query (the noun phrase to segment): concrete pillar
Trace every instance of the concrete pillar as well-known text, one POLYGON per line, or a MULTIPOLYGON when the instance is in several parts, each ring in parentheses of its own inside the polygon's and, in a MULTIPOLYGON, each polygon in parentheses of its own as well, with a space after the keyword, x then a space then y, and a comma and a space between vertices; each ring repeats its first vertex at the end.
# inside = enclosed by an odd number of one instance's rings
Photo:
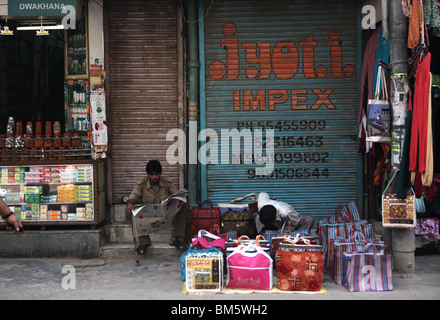
MULTIPOLYGON (((389 2, 390 26, 390 55, 391 75, 394 76, 397 74, 408 74, 407 38, 408 34, 408 19, 403 15, 401 0, 392 0, 389 2)), ((415 273, 415 258, 414 254, 415 250, 415 236, 414 229, 392 229, 391 232, 394 263, 394 271, 400 273, 415 273)), ((393 97, 393 91, 392 94, 391 101, 398 100, 393 97)))

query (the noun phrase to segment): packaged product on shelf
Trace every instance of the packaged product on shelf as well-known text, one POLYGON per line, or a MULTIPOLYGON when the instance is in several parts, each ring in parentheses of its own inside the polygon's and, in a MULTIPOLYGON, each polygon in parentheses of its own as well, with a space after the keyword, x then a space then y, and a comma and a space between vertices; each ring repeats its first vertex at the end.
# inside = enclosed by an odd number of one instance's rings
POLYGON ((8 193, 6 196, 6 202, 9 203, 21 203, 23 199, 20 193, 8 193))
POLYGON ((60 211, 58 210, 48 210, 47 216, 47 220, 60 220, 60 211))
POLYGON ((21 220, 26 220, 26 206, 27 205, 23 204, 20 206, 20 210, 21 220))
POLYGON ((32 122, 28 121, 26 124, 26 134, 31 135, 33 135, 33 126, 32 122))
POLYGON ((85 211, 87 219, 93 219, 93 203, 86 203, 85 206, 85 211))
POLYGON ((76 220, 76 213, 68 213, 68 220, 76 220))
POLYGON ((24 186, 24 193, 27 194, 42 194, 42 186, 24 186))
POLYGON ((26 220, 31 220, 32 218, 32 208, 31 204, 26 203, 25 206, 26 216, 26 220))
POLYGON ((40 202, 47 203, 59 202, 56 200, 58 200, 58 196, 56 195, 41 195, 40 198, 40 202))
POLYGON ((38 204, 32 204, 31 207, 32 216, 32 220, 39 220, 40 214, 40 205, 38 204))
POLYGON ((57 191, 58 199, 59 202, 75 202, 75 185, 71 184, 66 184, 68 185, 62 185, 57 187, 57 191))
POLYGON ((78 208, 77 206, 76 211, 76 219, 79 220, 84 220, 85 218, 85 208, 78 208))
POLYGON ((42 204, 40 206, 40 220, 47 220, 48 205, 42 204))
POLYGON ((40 195, 38 194, 25 194, 24 197, 24 202, 27 203, 39 203, 40 201, 40 195))

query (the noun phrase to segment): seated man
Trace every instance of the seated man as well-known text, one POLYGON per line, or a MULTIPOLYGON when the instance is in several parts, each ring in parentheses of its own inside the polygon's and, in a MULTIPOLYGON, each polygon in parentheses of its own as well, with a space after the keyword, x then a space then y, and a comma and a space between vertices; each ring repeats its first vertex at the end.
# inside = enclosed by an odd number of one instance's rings
POLYGON ((267 193, 260 193, 258 197, 258 202, 259 212, 255 219, 257 231, 259 234, 263 234, 267 230, 280 230, 282 227, 285 221, 290 221, 291 227, 294 230, 307 230, 309 233, 314 224, 314 218, 310 216, 301 216, 293 207, 286 203, 273 200, 270 200, 267 193))
MULTIPOLYGON (((155 160, 150 160, 146 167, 147 177, 141 179, 137 181, 126 203, 126 216, 131 222, 132 216, 132 209, 134 204, 159 204, 169 196, 178 191, 172 183, 161 176, 162 172, 162 167, 159 161, 155 160)), ((186 202, 173 218, 173 224, 174 226, 169 244, 179 249, 184 250, 186 247, 183 240, 185 237, 186 224, 188 208, 188 204, 186 202)), ((138 247, 138 253, 143 254, 150 245, 151 247, 151 240, 149 235, 139 237, 140 244, 138 247)))

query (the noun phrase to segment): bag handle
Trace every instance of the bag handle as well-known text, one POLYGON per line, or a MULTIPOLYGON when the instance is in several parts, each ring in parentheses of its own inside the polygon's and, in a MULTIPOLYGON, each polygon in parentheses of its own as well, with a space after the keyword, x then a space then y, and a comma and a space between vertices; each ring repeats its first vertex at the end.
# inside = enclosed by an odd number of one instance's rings
POLYGON ((356 241, 359 242, 366 241, 366 238, 364 234, 361 230, 355 229, 355 225, 353 224, 352 228, 349 232, 352 236, 352 240, 356 242, 356 241))
POLYGON ((292 237, 290 236, 286 236, 285 234, 284 238, 286 241, 294 245, 296 245, 299 241, 303 241, 305 244, 306 245, 310 245, 311 243, 311 241, 310 240, 303 237, 299 234, 295 234, 297 235, 292 239, 292 237))
POLYGON ((220 238, 220 237, 213 234, 205 230, 201 229, 198 233, 198 237, 203 238, 201 237, 205 236, 207 237, 215 240, 220 238))
POLYGON ((377 74, 376 82, 375 95, 375 99, 380 99, 380 93, 379 88, 381 87, 383 94, 384 98, 383 100, 389 101, 388 96, 387 89, 385 72, 382 66, 379 66, 377 74))
POLYGON ((201 202, 199 206, 199 208, 201 208, 206 204, 208 204, 209 205, 211 209, 213 209, 213 205, 211 201, 209 200, 205 200, 201 202))
POLYGON ((387 193, 387 191, 391 185, 391 184, 393 181, 398 171, 399 173, 399 170, 396 170, 393 175, 389 181, 389 182, 383 192, 383 195, 387 194, 391 194, 389 193, 387 193))
POLYGON ((381 244, 375 244, 370 242, 365 245, 363 253, 365 253, 370 246, 374 247, 373 248, 373 255, 383 255, 385 254, 384 250, 378 250, 376 246, 381 244))
POLYGON ((236 240, 236 244, 239 245, 241 241, 246 240, 250 240, 250 239, 247 235, 243 235, 241 236, 237 239, 236 240))
POLYGON ((291 224, 289 220, 288 220, 284 222, 282 227, 281 229, 281 233, 284 237, 284 235, 289 235, 290 233, 289 234, 285 233, 285 228, 287 227, 289 228, 289 232, 293 231, 291 229, 291 224))
POLYGON ((233 253, 238 252, 245 256, 249 257, 253 257, 257 255, 258 254, 263 254, 267 256, 268 256, 266 252, 259 246, 255 245, 257 244, 253 242, 250 242, 249 244, 241 246, 238 246, 233 252, 233 253), (249 251, 254 251, 252 252, 247 252, 249 251))
POLYGON ((255 197, 255 199, 252 199, 254 202, 258 195, 257 193, 251 193, 242 197, 237 198, 229 202, 231 204, 232 204, 237 201, 245 200, 245 202, 246 204, 246 200, 249 198, 255 197))

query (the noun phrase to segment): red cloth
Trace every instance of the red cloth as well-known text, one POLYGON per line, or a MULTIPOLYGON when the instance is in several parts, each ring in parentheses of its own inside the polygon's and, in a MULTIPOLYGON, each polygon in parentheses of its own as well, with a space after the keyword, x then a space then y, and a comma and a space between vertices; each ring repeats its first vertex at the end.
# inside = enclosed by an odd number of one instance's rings
POLYGON ((430 73, 431 55, 429 51, 421 63, 419 59, 416 74, 416 79, 414 92, 413 113, 413 119, 411 133, 410 159, 409 172, 415 172, 424 173, 426 169, 427 138, 428 112, 429 84, 430 86, 430 73))

